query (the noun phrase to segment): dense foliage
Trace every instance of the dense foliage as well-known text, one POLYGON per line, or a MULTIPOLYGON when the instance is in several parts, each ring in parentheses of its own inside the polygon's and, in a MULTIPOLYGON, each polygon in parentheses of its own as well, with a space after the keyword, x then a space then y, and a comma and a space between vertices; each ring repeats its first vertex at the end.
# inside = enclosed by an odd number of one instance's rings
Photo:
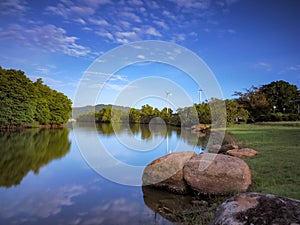
POLYGON ((0 67, 0 107, 1 111, 0 118, 0 127, 17 126, 27 126, 63 124, 68 121, 70 115, 72 102, 63 94, 54 90, 43 84, 42 79, 38 79, 36 82, 32 82, 29 78, 27 78, 23 71, 10 69, 11 70, 6 70, 0 67))
MULTIPOLYGON (((194 125, 198 123, 211 124, 212 122, 212 115, 211 111, 214 111, 213 116, 217 116, 222 119, 216 119, 220 124, 229 123, 234 123, 236 120, 236 118, 241 118, 248 119, 248 112, 240 106, 235 102, 231 100, 222 101, 222 100, 213 99, 210 103, 195 104, 191 107, 179 108, 176 113, 173 113, 172 109, 166 107, 160 110, 151 106, 147 104, 142 106, 140 110, 133 108, 126 110, 116 109, 112 106, 108 106, 98 111, 94 112, 90 112, 82 115, 77 118, 77 121, 82 122, 100 122, 104 123, 117 122, 125 122, 141 124, 147 124, 153 119, 158 117, 162 119, 167 124, 175 126, 190 126, 194 125), (222 106, 226 107, 227 116, 226 118, 226 114, 222 115, 221 116, 222 110, 220 109, 222 106), (210 108, 213 107, 213 110, 210 108)), ((156 120, 159 122, 160 120, 156 120)))
POLYGON ((199 123, 210 124, 215 123, 214 125, 222 127, 226 124, 233 124, 242 121, 289 121, 300 120, 300 114, 297 113, 297 104, 293 103, 293 100, 300 99, 300 93, 296 86, 284 81, 277 81, 258 87, 254 87, 246 89, 245 93, 237 92, 234 94, 238 97, 232 100, 226 100, 212 99, 208 102, 204 102, 200 104, 194 104, 193 106, 182 108, 178 108, 176 114, 170 109, 164 108, 160 110, 147 104, 142 106, 141 109, 113 107, 113 106, 102 107, 99 111, 83 114, 78 117, 78 121, 103 122, 107 123, 112 122, 123 122, 147 124, 154 118, 159 117, 164 120, 166 124, 177 126, 190 126, 199 123))
POLYGON ((300 92, 296 86, 284 81, 280 80, 280 81, 271 82, 270 84, 263 85, 260 87, 253 87, 249 89, 246 89, 245 93, 240 92, 236 92, 235 95, 239 97, 236 100, 237 103, 245 108, 249 113, 250 118, 254 121, 270 121, 293 120, 299 120, 299 115, 297 115, 297 105, 292 101, 300 99, 300 92))

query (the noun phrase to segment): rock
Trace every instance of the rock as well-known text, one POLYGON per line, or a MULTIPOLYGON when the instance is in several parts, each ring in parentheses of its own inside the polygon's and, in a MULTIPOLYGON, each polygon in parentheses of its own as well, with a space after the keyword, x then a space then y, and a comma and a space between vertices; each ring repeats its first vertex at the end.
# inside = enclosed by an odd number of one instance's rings
POLYGON ((221 153, 225 154, 228 150, 237 149, 240 147, 238 145, 230 144, 225 144, 227 145, 222 145, 220 149, 219 148, 219 153, 221 153))
POLYGON ((212 144, 214 145, 207 146, 206 150, 210 153, 218 153, 221 148, 221 145, 217 144, 212 144))
POLYGON ((189 188, 183 178, 183 168, 187 160, 196 155, 194 152, 175 152, 162 157, 155 160, 148 165, 144 170, 142 180, 144 185, 150 185, 155 187, 164 188, 172 192, 177 193, 184 194, 188 192, 189 188))
POLYGON ((246 157, 251 157, 255 156, 258 152, 257 151, 250 148, 244 148, 240 149, 235 149, 229 150, 226 152, 227 154, 241 158, 246 157))
POLYGON ((206 194, 222 194, 220 195, 228 194, 236 192, 245 192, 251 184, 251 174, 250 170, 248 166, 243 160, 236 157, 229 156, 221 154, 205 153, 192 157, 185 165, 183 171, 185 180, 191 188, 201 193, 206 194))
POLYGON ((193 125, 191 128, 195 131, 203 131, 210 128, 210 127, 204 124, 200 124, 196 125, 193 125))
POLYGON ((295 199, 285 198, 273 195, 268 194, 252 193, 242 193, 225 201, 218 209, 216 213, 215 218, 211 221, 210 225, 234 225, 257 224, 280 225, 295 224, 293 225, 300 224, 300 201, 295 199))

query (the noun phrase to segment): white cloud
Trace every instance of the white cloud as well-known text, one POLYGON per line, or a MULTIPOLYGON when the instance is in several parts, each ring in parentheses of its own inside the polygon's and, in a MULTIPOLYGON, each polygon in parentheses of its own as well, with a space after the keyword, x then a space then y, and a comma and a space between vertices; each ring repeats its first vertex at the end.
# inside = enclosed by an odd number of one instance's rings
POLYGON ((22 14, 28 10, 27 2, 24 0, 3 0, 1 1, 0 2, 0 15, 12 15, 14 16, 22 14))
POLYGON ((77 22, 83 25, 86 25, 86 23, 84 19, 79 18, 75 20, 77 22))
POLYGON ((169 19, 176 21, 176 18, 173 14, 166 10, 165 9, 162 13, 162 15, 163 15, 169 19))
POLYGON ((122 16, 135 22, 140 23, 142 22, 140 18, 140 17, 135 14, 131 12, 127 12, 125 11, 121 13, 122 16))
POLYGON ((55 215, 61 212, 63 206, 69 206, 74 204, 72 200, 73 198, 82 194, 87 191, 84 187, 77 185, 72 186, 65 186, 52 190, 48 189, 41 192, 35 193, 30 193, 30 195, 27 195, 25 199, 21 199, 21 201, 17 202, 18 200, 11 195, 5 197, 9 199, 4 202, 10 203, 3 206, 0 213, 3 217, 7 218, 24 213, 34 217, 47 218, 48 216, 55 215), (31 207, 34 205, 39 207, 31 207))
POLYGON ((132 38, 136 37, 136 33, 134 32, 116 32, 116 36, 119 37, 132 38))
POLYGON ((237 33, 236 32, 235 30, 231 29, 227 29, 227 32, 233 34, 237 33))
POLYGON ((82 46, 77 43, 78 38, 73 36, 67 36, 66 31, 63 29, 50 24, 42 26, 37 26, 33 28, 29 29, 20 26, 16 24, 12 26, 6 31, 0 31, 0 39, 4 40, 13 40, 19 44, 24 45, 28 47, 39 48, 51 52, 61 52, 67 55, 74 56, 86 56, 91 52, 89 48, 82 46))
POLYGON ((299 72, 300 70, 300 64, 297 65, 289 66, 282 70, 283 71, 278 72, 278 74, 285 74, 291 72, 299 72))
POLYGON ((129 3, 135 5, 139 6, 143 5, 143 2, 140 0, 130 0, 129 3))
POLYGON ((131 23, 130 23, 127 21, 123 21, 125 20, 121 21, 120 20, 120 24, 124 27, 127 28, 131 27, 131 23))
POLYGON ((149 27, 146 31, 146 35, 147 34, 154 36, 161 37, 162 36, 160 32, 158 31, 153 27, 149 27))
POLYGON ((94 24, 97 25, 103 26, 107 26, 110 24, 104 19, 90 19, 89 21, 94 24))
POLYGON ((99 31, 95 33, 99 35, 99 36, 107 38, 111 40, 114 40, 114 37, 112 33, 108 32, 105 32, 99 31))
POLYGON ((300 65, 294 65, 296 66, 291 66, 286 69, 289 71, 299 71, 300 69, 300 65))
POLYGON ((114 81, 121 81, 125 82, 128 81, 126 76, 113 74, 111 75, 109 80, 114 81))
POLYGON ((160 21, 157 20, 153 21, 153 23, 165 29, 169 29, 168 25, 163 21, 160 21))
POLYGON ((106 83, 104 86, 105 90, 106 89, 118 91, 120 91, 124 89, 127 85, 122 85, 116 84, 106 83))
POLYGON ((55 15, 58 15, 63 17, 66 18, 79 16, 86 17, 93 15, 94 15, 97 9, 100 5, 109 4, 112 2, 108 0, 81 0, 73 1, 65 0, 61 0, 57 5, 53 6, 49 6, 45 9, 49 12, 55 15))
POLYGON ((145 59, 145 56, 140 54, 138 55, 137 56, 138 59, 143 59, 141 60, 145 59))
POLYGON ((210 0, 167 0, 174 3, 178 6, 178 7, 192 9, 207 9, 210 5, 210 0))
POLYGON ((77 6, 73 6, 69 8, 70 15, 71 14, 75 14, 81 16, 89 16, 94 14, 95 13, 95 9, 90 7, 77 6))
POLYGON ((261 69, 268 71, 268 72, 272 70, 272 66, 268 63, 264 62, 259 62, 255 64, 255 67, 261 69))

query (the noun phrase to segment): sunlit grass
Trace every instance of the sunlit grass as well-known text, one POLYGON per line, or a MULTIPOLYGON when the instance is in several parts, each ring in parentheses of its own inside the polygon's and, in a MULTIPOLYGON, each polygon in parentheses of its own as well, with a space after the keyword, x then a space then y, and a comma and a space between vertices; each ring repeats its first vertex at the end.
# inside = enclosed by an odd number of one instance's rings
POLYGON ((259 154, 253 158, 245 160, 251 169, 253 182, 250 191, 273 194, 300 199, 300 165, 299 167, 300 159, 300 123, 270 123, 266 125, 237 125, 229 127, 228 131, 232 133, 238 140, 242 141, 244 147, 250 147, 259 151, 259 154))

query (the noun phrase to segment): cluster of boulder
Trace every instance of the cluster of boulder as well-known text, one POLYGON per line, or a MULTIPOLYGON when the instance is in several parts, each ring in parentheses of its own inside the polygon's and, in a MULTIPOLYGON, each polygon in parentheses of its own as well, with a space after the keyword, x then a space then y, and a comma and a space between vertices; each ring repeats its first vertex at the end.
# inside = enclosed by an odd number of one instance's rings
POLYGON ((223 154, 205 153, 197 155, 193 152, 176 152, 167 155, 155 160, 146 167, 143 174, 143 185, 149 185, 160 188, 163 188, 175 193, 185 194, 192 190, 205 194, 217 194, 224 195, 237 192, 245 192, 251 184, 251 173, 249 167, 242 159, 235 157, 223 154))
POLYGON ((225 146, 212 146, 225 154, 205 153, 197 155, 193 152, 177 152, 169 154, 153 161, 145 168, 142 179, 144 186, 148 186, 165 189, 171 192, 179 194, 186 194, 193 190, 199 193, 209 195, 227 195, 235 193, 239 193, 234 197, 227 199, 218 209, 210 225, 223 225, 266 224, 300 224, 300 201, 272 195, 246 192, 251 184, 251 172, 247 164, 240 158, 253 156, 257 154, 255 150, 247 148, 238 149, 238 146, 230 145, 225 146))
POLYGON ((250 148, 239 148, 239 146, 234 144, 227 144, 225 145, 214 145, 208 146, 208 151, 212 152, 216 152, 233 156, 241 158, 250 157, 252 157, 258 154, 259 153, 255 150, 250 148))

